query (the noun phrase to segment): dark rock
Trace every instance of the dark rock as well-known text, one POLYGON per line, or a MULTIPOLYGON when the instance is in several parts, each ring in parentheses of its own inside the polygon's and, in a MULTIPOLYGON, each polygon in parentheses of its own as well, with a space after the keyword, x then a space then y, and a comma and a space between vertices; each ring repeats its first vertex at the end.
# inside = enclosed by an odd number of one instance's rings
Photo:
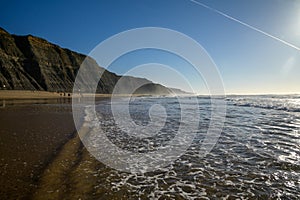
MULTIPOLYGON (((98 66, 95 60, 82 54, 74 52, 70 50, 62 48, 43 39, 29 35, 23 36, 11 35, 0 27, 0 89, 27 90, 42 90, 47 91, 72 92, 76 74, 85 58, 88 65, 92 66, 91 73, 98 73, 103 72, 101 79, 98 83, 97 93, 112 93, 115 85, 120 78, 121 77, 98 66)), ((136 93, 146 94, 147 93, 151 94, 158 93, 167 94, 169 93, 169 89, 161 85, 152 83, 152 82, 146 79, 127 76, 123 78, 126 80, 122 90, 123 93, 130 90, 138 85, 146 84, 137 90, 136 93)))

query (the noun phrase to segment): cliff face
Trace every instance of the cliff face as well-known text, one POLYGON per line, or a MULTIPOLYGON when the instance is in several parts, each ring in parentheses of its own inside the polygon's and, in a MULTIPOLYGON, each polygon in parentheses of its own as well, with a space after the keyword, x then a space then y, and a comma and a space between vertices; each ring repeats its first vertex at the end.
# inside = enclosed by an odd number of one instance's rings
MULTIPOLYGON (((29 35, 27 36, 22 36, 12 35, 0 28, 0 89, 29 90, 62 91, 71 92, 73 88, 73 84, 78 70, 86 56, 58 46, 50 43, 43 39, 29 35)), ((112 93, 114 86, 120 78, 120 76, 105 70, 99 82, 97 92, 100 93, 112 93)), ((146 79, 131 77, 125 77, 127 81, 124 87, 129 89, 138 84, 147 84, 147 86, 143 87, 143 93, 147 93, 147 87, 152 94, 156 87, 159 87, 159 91, 163 90, 167 90, 167 88, 161 85, 155 84, 146 79)), ((93 66, 94 70, 99 71, 104 70, 104 69, 98 66, 95 60, 89 57, 87 57, 89 64, 93 66)))

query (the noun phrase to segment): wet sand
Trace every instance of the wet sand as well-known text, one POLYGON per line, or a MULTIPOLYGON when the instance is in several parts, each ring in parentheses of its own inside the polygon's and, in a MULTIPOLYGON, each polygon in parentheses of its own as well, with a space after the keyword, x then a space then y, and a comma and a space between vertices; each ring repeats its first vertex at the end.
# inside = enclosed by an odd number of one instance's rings
MULTIPOLYGON (((38 97, 27 98, 16 92, 9 92, 10 94, 6 96, 1 96, 4 92, 0 90, 0 199, 90 199, 109 198, 113 196, 116 199, 127 199, 128 195, 126 189, 119 191, 113 191, 111 183, 107 179, 113 172, 89 154, 82 144, 75 127, 72 114, 71 98, 46 98, 42 95, 38 97)), ((97 100, 102 100, 112 95, 101 94, 96 96, 97 100)), ((78 132, 83 135, 89 132, 84 127, 78 132)))
POLYGON ((0 108, 0 185, 0 199, 29 199, 37 189, 44 172, 62 149, 64 144, 66 143, 77 135, 72 116, 71 107, 71 99, 53 99, 48 101, 44 100, 22 103, 18 103, 14 105, 14 101, 6 101, 5 105, 0 108))

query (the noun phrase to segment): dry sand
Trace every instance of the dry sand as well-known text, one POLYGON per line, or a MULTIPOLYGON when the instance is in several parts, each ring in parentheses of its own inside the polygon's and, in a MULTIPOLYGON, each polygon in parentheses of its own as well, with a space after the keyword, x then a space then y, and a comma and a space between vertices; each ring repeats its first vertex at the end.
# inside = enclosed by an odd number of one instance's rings
MULTIPOLYGON (((107 97, 111 97, 112 95, 110 94, 99 94, 83 93, 79 94, 79 93, 74 94, 66 92, 57 92, 37 91, 17 90, 0 90, 0 99, 4 100, 5 99, 20 99, 24 100, 29 99, 41 99, 60 98, 66 98, 77 97, 75 98, 84 97, 94 97, 98 98, 107 97)), ((149 94, 150 95, 142 94, 114 94, 114 96, 120 97, 137 96, 152 96, 149 94)))
POLYGON ((52 98, 67 97, 69 93, 58 93, 54 92, 38 91, 30 91, 12 90, 0 90, 0 99, 37 99, 48 98, 52 98))

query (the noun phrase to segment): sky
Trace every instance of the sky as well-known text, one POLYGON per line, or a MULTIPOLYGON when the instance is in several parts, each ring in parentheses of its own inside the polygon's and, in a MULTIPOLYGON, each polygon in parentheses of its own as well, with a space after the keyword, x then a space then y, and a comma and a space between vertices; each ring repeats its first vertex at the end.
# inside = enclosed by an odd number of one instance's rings
MULTIPOLYGON (((194 0, 201 4, 188 0, 123 0, 117 1, 111 0, 99 1, 26 1, 2 0, 0 10, 0 26, 12 34, 23 35, 29 34, 43 38, 51 42, 81 53, 88 54, 100 43, 118 33, 131 29, 145 27, 161 27, 178 31, 190 37, 199 43, 206 51, 217 67, 223 80, 225 90, 227 94, 253 94, 300 93, 300 1, 296 0, 194 0)), ((159 66, 166 65, 173 69, 188 82, 196 93, 203 94, 208 92, 204 77, 196 73, 192 66, 181 58, 171 53, 152 49, 146 49, 129 53, 118 58, 108 69, 118 74, 126 74, 129 70, 129 75, 142 76, 171 87, 178 87, 185 90, 189 90, 185 84, 168 72, 167 68, 160 69, 159 66), (133 68, 142 65, 145 69, 131 72, 133 68)))

